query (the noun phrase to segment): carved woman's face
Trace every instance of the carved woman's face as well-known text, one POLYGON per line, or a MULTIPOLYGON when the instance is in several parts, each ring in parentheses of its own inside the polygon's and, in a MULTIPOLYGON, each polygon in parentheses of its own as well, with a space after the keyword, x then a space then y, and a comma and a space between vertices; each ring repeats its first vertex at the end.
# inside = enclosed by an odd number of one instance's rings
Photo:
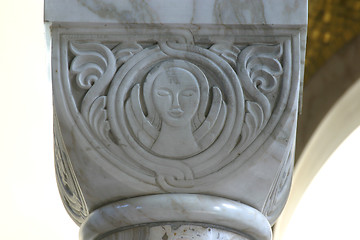
POLYGON ((196 112, 200 101, 200 92, 199 85, 194 75, 183 69, 174 67, 166 70, 166 71, 159 74, 155 80, 153 86, 153 99, 155 107, 160 116, 161 119, 171 126, 177 127, 188 125, 196 112))

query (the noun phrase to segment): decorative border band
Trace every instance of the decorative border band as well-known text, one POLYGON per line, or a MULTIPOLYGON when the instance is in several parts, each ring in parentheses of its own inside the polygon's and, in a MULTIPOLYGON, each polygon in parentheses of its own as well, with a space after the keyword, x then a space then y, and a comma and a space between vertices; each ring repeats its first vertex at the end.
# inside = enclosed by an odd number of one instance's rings
POLYGON ((272 234, 271 227, 265 216, 255 209, 247 205, 220 197, 195 194, 160 194, 133 198, 116 202, 102 207, 92 212, 81 226, 80 235, 80 240, 92 240, 101 239, 104 235, 141 225, 159 223, 180 222, 208 224, 218 226, 229 230, 252 238, 258 240, 272 240, 272 234))

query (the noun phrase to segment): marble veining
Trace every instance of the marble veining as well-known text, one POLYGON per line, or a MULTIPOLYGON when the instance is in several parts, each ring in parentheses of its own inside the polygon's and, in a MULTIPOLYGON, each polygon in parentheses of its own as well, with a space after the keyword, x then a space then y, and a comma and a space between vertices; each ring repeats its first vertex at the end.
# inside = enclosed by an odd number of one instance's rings
POLYGON ((289 0, 285 1, 279 0, 230 0, 226 1, 220 0, 184 0, 180 1, 174 0, 150 0, 146 1, 138 0, 117 0, 107 1, 85 0, 64 0, 60 3, 55 0, 45 0, 45 20, 55 22, 86 22, 109 23, 141 23, 164 24, 222 24, 267 25, 280 24, 303 25, 307 23, 307 1, 289 0))
POLYGON ((150 228, 149 240, 162 240, 167 238, 169 240, 188 240, 192 239, 197 240, 246 240, 247 238, 234 233, 214 228, 198 226, 190 225, 181 225, 180 227, 176 228, 170 225, 163 226, 159 226, 150 228))
POLYGON ((190 62, 181 60, 168 60, 159 64, 150 71, 143 84, 144 101, 147 107, 147 114, 145 115, 141 107, 141 84, 136 84, 131 91, 131 95, 125 104, 125 112, 128 117, 128 123, 142 145, 146 146, 155 154, 172 159, 184 159, 199 153, 209 147, 220 134, 224 126, 226 115, 226 105, 222 97, 221 90, 215 86, 211 88, 213 95, 212 99, 208 99, 209 91, 209 84, 204 73, 195 65, 190 62), (206 118, 205 109, 209 105, 211 106, 206 118))
MULTIPOLYGON (((271 114, 272 111, 283 108, 287 101, 290 83, 290 42, 286 41, 275 44, 253 44, 243 45, 216 43, 207 48, 191 44, 180 44, 168 42, 160 42, 145 48, 139 43, 117 43, 111 50, 107 45, 96 43, 78 43, 70 40, 68 52, 75 55, 70 63, 64 58, 64 66, 70 65, 70 69, 64 69, 64 73, 68 76, 63 84, 67 85, 75 91, 81 91, 84 95, 80 98, 76 95, 68 96, 76 105, 68 106, 81 114, 85 127, 91 130, 90 135, 84 134, 87 138, 104 145, 106 151, 112 153, 111 157, 106 158, 118 165, 120 169, 125 169, 128 161, 135 162, 155 174, 157 184, 166 191, 177 189, 194 187, 197 182, 205 182, 209 185, 209 178, 217 179, 211 175, 233 162, 243 162, 247 158, 239 158, 259 135, 264 128, 272 128, 282 114, 271 114), (261 69, 255 66, 260 63, 261 69), (281 94, 283 98, 277 98, 281 94)), ((142 173, 142 169, 135 167, 137 177, 142 173)), ((146 182, 148 173, 139 179, 146 182)), ((256 144, 251 151, 256 151, 260 144, 256 144)), ((270 133, 264 133, 263 141, 270 133)), ((228 168, 220 171, 227 172, 232 169, 228 168)))
POLYGON ((113 203, 102 207, 92 212, 81 227, 80 236, 80 240, 92 240, 111 232, 116 229, 121 232, 123 229, 138 225, 166 222, 191 222, 200 223, 204 225, 208 224, 229 229, 245 236, 249 236, 258 240, 270 240, 272 235, 270 225, 266 219, 260 212, 253 208, 244 204, 218 197, 194 194, 162 194, 133 198, 113 203))
MULTIPOLYGON (((58 61, 53 61, 54 100, 65 144, 80 185, 85 184, 81 189, 89 209, 112 200, 142 195, 164 193, 202 193, 224 196, 245 202, 262 210, 281 163, 292 163, 292 157, 288 159, 295 123, 292 119, 297 113, 297 97, 292 95, 298 90, 300 65, 298 48, 300 40, 296 29, 262 30, 204 27, 199 29, 161 28, 154 27, 150 29, 139 26, 132 29, 110 26, 106 28, 96 29, 82 27, 65 29, 59 26, 53 26, 54 46, 61 54, 53 53, 58 61), (260 172, 265 162, 267 171, 259 175, 251 172, 251 164, 260 172), (106 191, 100 186, 104 180, 112 191, 106 191), (232 41, 221 41, 226 35, 232 35, 232 41), (257 192, 251 189, 256 186, 262 186, 257 192), (227 191, 235 187, 241 191, 227 191), (270 158, 265 156, 271 151, 270 158)), ((281 201, 274 201, 273 208, 282 207, 281 201)))
POLYGON ((60 192, 66 209, 77 224, 81 224, 80 238, 84 240, 99 239, 162 239, 225 239, 241 240, 246 239, 271 240, 271 228, 283 208, 289 191, 293 166, 293 156, 300 87, 303 74, 307 18, 307 1, 291 0, 145 0, 45 0, 45 20, 51 24, 52 53, 52 73, 55 117, 55 162, 60 192))
POLYGON ((55 113, 54 115, 54 154, 56 174, 57 182, 60 194, 65 208, 72 219, 79 225, 82 223, 89 213, 88 209, 77 179, 62 138, 59 124, 55 113))
POLYGON ((144 239, 153 240, 250 240, 250 238, 236 234, 232 232, 227 231, 211 227, 206 227, 195 225, 183 225, 171 223, 173 224, 150 227, 148 226, 141 227, 137 227, 126 230, 112 234, 102 239, 105 240, 118 240, 125 239, 140 240, 144 239))

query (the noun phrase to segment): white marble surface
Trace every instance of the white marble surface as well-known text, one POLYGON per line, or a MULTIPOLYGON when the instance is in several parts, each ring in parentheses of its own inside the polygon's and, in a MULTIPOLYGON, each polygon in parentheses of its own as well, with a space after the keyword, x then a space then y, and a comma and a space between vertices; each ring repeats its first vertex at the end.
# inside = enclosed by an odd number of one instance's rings
MULTIPOLYGON (((59 162, 68 162, 65 167, 58 166, 60 186, 76 199, 74 206, 67 206, 74 218, 79 224, 96 208, 117 200, 160 193, 197 193, 223 197, 245 203, 260 211, 273 224, 284 205, 289 190, 293 159, 292 150, 294 144, 299 94, 305 51, 307 4, 306 0, 234 1, 166 1, 155 0, 145 1, 84 1, 62 1, 46 0, 45 5, 45 20, 52 22, 52 72, 55 110, 59 121, 59 162), (80 214, 70 209, 81 209, 80 214)), ((190 221, 187 216, 179 220, 180 213, 175 211, 165 219, 158 215, 159 221, 190 221)), ((225 216, 220 225, 230 227, 239 222, 226 222, 233 217, 230 211, 226 221, 225 216)), ((211 224, 216 224, 208 213, 201 213, 200 222, 208 217, 211 224)), ((128 214, 137 221, 142 218, 129 210, 128 214)), ((185 211, 197 210, 187 205, 185 211)))
POLYGON ((214 228, 198 226, 190 225, 183 225, 177 228, 170 225, 166 225, 164 226, 159 226, 150 228, 149 240, 160 240, 166 238, 167 235, 169 240, 188 240, 192 239, 197 240, 244 240, 248 239, 237 234, 227 231, 214 228))
MULTIPOLYGON (((255 30, 215 27, 185 30, 172 27, 170 35, 165 27, 156 29, 109 27, 101 29, 80 27, 65 29, 53 27, 53 76, 55 105, 65 145, 81 190, 90 212, 97 206, 119 199, 156 193, 201 193, 221 196, 244 202, 262 211, 278 213, 275 209, 284 207, 278 196, 286 197, 280 190, 288 191, 289 181, 284 186, 279 179, 290 169, 281 167, 293 159, 288 157, 294 142, 301 66, 299 59, 300 38, 298 29, 259 29, 255 30), (233 42, 221 42, 230 35, 233 42), (174 74, 166 74, 170 69, 174 74)), ((276 219, 277 215, 268 218, 276 219)))
MULTIPOLYGON (((174 222, 192 222, 203 225, 208 225, 219 226, 251 237, 258 240, 270 240, 272 236, 271 227, 267 220, 260 212, 253 208, 244 204, 223 198, 196 194, 162 194, 133 198, 113 203, 100 208, 92 212, 81 227, 80 236, 80 240, 91 240, 101 236, 114 230, 120 231, 129 227, 144 224, 174 222)), ((160 233, 157 231, 153 231, 154 236, 160 233)))
POLYGON ((52 22, 71 22, 94 23, 144 23, 177 24, 235 24, 258 25, 272 25, 276 24, 283 25, 307 25, 307 0, 238 0, 237 1, 231 0, 224 1, 220 0, 184 0, 180 1, 176 0, 150 0, 146 1, 138 0, 111 0, 107 1, 85 0, 45 0, 45 20, 52 22))
POLYGON ((102 239, 103 240, 121 240, 126 239, 137 240, 141 240, 145 239, 150 240, 250 240, 250 238, 231 232, 225 230, 212 227, 207 227, 196 225, 186 225, 176 224, 172 223, 172 224, 149 227, 150 226, 144 226, 132 228, 122 231, 114 233, 102 239))

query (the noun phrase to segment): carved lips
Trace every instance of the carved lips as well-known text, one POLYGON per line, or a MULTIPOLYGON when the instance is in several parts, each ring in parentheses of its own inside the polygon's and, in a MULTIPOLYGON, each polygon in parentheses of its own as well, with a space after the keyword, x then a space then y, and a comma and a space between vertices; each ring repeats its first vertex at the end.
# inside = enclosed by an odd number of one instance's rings
POLYGON ((184 110, 183 112, 180 108, 175 108, 177 109, 172 109, 168 111, 168 113, 171 117, 175 118, 179 118, 184 114, 184 110))

